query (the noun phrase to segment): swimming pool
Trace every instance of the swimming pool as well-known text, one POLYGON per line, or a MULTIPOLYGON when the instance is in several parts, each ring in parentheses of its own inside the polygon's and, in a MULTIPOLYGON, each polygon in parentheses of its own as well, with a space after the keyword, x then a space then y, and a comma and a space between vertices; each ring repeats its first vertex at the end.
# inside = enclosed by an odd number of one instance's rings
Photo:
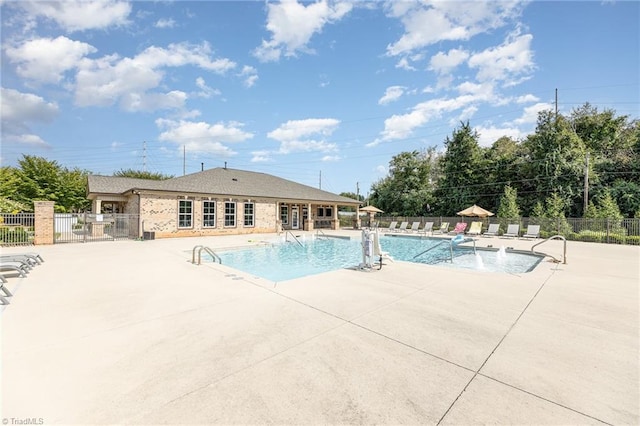
MULTIPOLYGON (((281 242, 266 246, 217 252, 223 264, 259 277, 278 282, 345 268, 357 267, 362 261, 361 241, 338 238, 300 240, 300 245, 296 242, 281 242)), ((379 241, 383 251, 387 252, 396 260, 428 264, 437 264, 438 266, 508 273, 522 273, 531 271, 542 260, 540 256, 519 253, 507 252, 502 248, 498 250, 477 250, 475 254, 471 247, 457 247, 454 251, 454 260, 450 262, 450 250, 448 240, 433 238, 407 238, 382 236, 379 241), (423 255, 415 256, 427 250, 423 255)))

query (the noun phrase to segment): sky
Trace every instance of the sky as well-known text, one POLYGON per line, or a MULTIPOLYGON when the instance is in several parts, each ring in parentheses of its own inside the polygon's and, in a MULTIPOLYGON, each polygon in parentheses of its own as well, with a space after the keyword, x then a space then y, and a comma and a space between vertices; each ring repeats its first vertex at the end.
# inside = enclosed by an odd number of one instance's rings
POLYGON ((640 115, 640 2, 634 1, 388 1, 259 2, 255 1, 67 1, 57 2, 0 0, 1 38, 1 165, 16 166, 23 155, 41 156, 70 169, 77 168, 104 175, 129 169, 179 176, 219 166, 263 172, 336 193, 349 192, 367 196, 372 184, 387 176, 394 154, 434 147, 442 152, 446 138, 466 120, 478 133, 481 146, 489 146, 502 135, 522 140, 535 129, 538 111, 556 109, 565 115, 587 102, 601 110, 610 109, 636 120, 640 115))

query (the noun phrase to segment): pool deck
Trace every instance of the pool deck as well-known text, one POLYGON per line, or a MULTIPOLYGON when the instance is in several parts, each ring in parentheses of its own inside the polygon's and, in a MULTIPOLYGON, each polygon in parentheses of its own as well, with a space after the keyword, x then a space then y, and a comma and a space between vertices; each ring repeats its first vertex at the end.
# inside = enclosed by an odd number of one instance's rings
MULTIPOLYGON (((190 251, 197 243, 216 248, 252 245, 278 237, 263 235, 68 244, 22 248, 3 248, 3 254, 36 251, 46 259, 25 278, 9 278, 10 305, 2 307, 2 416, 10 425, 24 419, 42 419, 45 424, 447 424, 639 424, 639 323, 640 247, 571 242, 567 244, 568 265, 544 261, 533 272, 516 275, 479 272, 400 262, 388 263, 379 271, 342 270, 276 283, 212 263, 197 266, 190 263, 190 251)), ((479 237, 477 245, 530 250, 533 241, 479 237)), ((562 254, 562 242, 552 241, 538 248, 559 258, 562 254)), ((358 230, 333 233, 360 237, 358 230)))

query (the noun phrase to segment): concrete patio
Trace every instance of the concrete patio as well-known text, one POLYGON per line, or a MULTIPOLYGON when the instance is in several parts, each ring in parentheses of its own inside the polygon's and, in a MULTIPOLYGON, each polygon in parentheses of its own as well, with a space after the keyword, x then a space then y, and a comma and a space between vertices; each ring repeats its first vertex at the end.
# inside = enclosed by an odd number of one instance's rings
MULTIPOLYGON (((639 323, 640 247, 568 242, 568 265, 544 261, 531 273, 517 275, 476 272, 400 262, 391 263, 379 271, 342 270, 276 283, 217 264, 192 265, 190 249, 199 243, 215 248, 250 245, 278 237, 271 235, 107 242, 3 249, 3 254, 37 250, 46 260, 25 278, 9 278, 10 304, 2 307, 2 416, 10 425, 25 419, 41 419, 46 424, 525 424, 639 424, 639 323)), ((532 241, 479 238, 478 246, 531 248, 532 241)), ((540 246, 540 250, 561 258, 562 244, 556 241, 540 246)))

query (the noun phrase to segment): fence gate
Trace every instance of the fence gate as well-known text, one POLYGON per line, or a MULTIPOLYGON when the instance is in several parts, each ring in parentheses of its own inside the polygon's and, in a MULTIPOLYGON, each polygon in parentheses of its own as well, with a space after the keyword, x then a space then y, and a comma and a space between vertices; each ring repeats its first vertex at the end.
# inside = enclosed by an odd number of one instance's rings
POLYGON ((123 239, 134 239, 139 237, 138 228, 139 224, 138 215, 120 214, 101 214, 79 213, 54 214, 54 243, 61 243, 87 242, 104 241, 113 241, 123 239))

